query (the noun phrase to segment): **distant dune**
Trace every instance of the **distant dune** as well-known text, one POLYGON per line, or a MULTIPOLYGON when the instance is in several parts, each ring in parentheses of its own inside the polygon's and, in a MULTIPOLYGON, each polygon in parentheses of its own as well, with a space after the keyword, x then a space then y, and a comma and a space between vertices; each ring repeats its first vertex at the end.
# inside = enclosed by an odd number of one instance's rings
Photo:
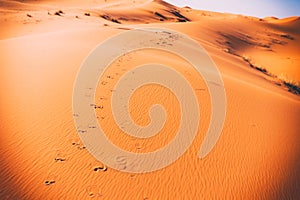
MULTIPOLYGON (((97 0, 81 1, 77 0, 51 1, 18 1, 0 0, 0 58, 1 64, 0 83, 1 97, 0 150, 1 156, 0 167, 0 199, 109 199, 297 199, 300 195, 300 146, 299 142, 300 134, 299 122, 300 118, 300 20, 299 16, 282 19, 271 17, 262 19, 246 16, 197 10, 187 7, 179 8, 160 0, 147 1, 143 0, 127 1, 97 0), (115 78, 109 81, 109 90, 97 90, 96 103, 103 94, 111 96, 111 90, 122 74, 138 64, 155 61, 173 67, 187 78, 195 90, 201 110, 200 128, 197 137, 187 152, 173 164, 162 170, 145 174, 129 174, 116 171, 95 160, 78 137, 73 119, 72 106, 73 85, 82 62, 98 44, 116 34, 140 27, 161 27, 175 30, 189 36, 204 47, 218 67, 223 78, 227 97, 227 116, 221 137, 214 149, 205 159, 198 159, 197 154, 208 127, 211 108, 207 87, 189 64, 176 56, 153 50, 138 51, 125 56, 121 63, 113 62, 111 68, 101 80, 106 82, 108 76, 115 78)), ((123 148, 137 153, 150 151, 166 144, 174 135, 174 127, 178 127, 180 114, 177 107, 164 101, 170 100, 174 96, 163 90, 159 90, 167 110, 172 111, 172 120, 160 134, 149 141, 133 139, 121 133, 115 124, 111 115, 110 103, 103 104, 105 109, 96 111, 100 125, 109 132, 108 137, 123 148)), ((136 98, 131 103, 132 108, 141 102, 145 105, 155 103, 145 97, 151 95, 155 88, 142 88, 136 98)), ((145 117, 138 118, 143 109, 132 112, 140 124, 146 125, 149 119, 145 117)))

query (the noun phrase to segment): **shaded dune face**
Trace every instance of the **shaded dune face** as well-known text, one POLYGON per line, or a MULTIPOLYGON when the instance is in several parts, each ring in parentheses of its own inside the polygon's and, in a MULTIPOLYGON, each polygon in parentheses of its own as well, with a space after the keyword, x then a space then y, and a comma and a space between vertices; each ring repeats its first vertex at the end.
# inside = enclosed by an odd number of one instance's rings
POLYGON ((117 199, 298 199, 300 189, 300 162, 299 127, 300 115, 299 82, 300 22, 299 17, 280 19, 270 18, 260 19, 251 17, 194 10, 190 8, 179 8, 159 0, 153 1, 124 1, 100 0, 83 2, 74 0, 56 2, 50 1, 8 1, 2 0, 0 9, 1 17, 0 46, 1 71, 0 76, 0 110, 1 114, 0 133, 0 199, 88 199, 92 198, 117 199), (148 113, 150 107, 155 104, 161 104, 165 108, 167 115, 165 126, 157 135, 148 139, 139 139, 126 135, 116 125, 112 115, 110 99, 114 87, 122 75, 138 65, 156 62, 177 70, 191 85, 199 102, 200 114, 199 129, 196 137, 189 149, 173 164, 161 170, 149 173, 139 174, 122 173, 111 168, 93 157, 79 137, 73 120, 72 103, 72 92, 77 73, 82 62, 97 45, 114 35, 140 27, 156 27, 167 28, 186 34, 200 44, 209 54, 219 69, 224 82, 227 98, 227 114, 221 137, 211 153, 202 160, 197 157, 208 128, 212 110, 208 89, 203 79, 190 64, 177 55, 153 49, 146 49, 129 53, 113 61, 107 70, 99 80, 94 103, 100 107, 95 110, 99 126, 103 127, 107 136, 114 144, 127 151, 138 153, 144 153, 154 151, 164 146, 173 139, 180 124, 181 117, 179 101, 169 89, 155 85, 148 85, 137 89, 129 102, 129 108, 132 119, 139 125, 145 126, 151 122, 148 113))

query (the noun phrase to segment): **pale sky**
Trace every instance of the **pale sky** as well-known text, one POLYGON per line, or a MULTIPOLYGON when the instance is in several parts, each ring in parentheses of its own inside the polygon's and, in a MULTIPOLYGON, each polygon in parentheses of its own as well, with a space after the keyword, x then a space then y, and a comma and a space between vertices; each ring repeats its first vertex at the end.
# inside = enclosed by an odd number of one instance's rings
POLYGON ((208 10, 212 11, 233 13, 246 15, 260 17, 274 16, 279 18, 291 16, 300 16, 300 0, 164 0, 174 5, 183 7, 184 6, 190 6, 190 7, 202 10, 208 10))

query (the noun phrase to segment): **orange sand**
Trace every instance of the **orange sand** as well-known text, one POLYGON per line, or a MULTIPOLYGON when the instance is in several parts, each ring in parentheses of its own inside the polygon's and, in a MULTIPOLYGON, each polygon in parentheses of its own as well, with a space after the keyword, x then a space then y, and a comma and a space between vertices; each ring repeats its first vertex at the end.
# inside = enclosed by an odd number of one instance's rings
MULTIPOLYGON (((77 0, 66 0, 56 5, 50 1, 15 1, 1 0, 0 58, 1 63, 0 84, 1 95, 0 102, 1 119, 0 128, 0 150, 1 156, 0 169, 0 199, 97 199, 98 192, 102 199, 272 199, 299 199, 300 184, 300 142, 300 97, 290 93, 280 80, 300 82, 300 31, 300 17, 284 19, 266 18, 261 20, 257 18, 195 10, 187 8, 177 8, 160 0, 127 2, 107 1, 87 1, 83 3, 77 0), (204 47, 211 56, 221 72, 227 95, 227 115, 222 135, 212 152, 201 161, 197 156, 208 126, 211 109, 207 89, 201 77, 197 76, 193 68, 178 57, 153 50, 140 51, 129 54, 133 60, 124 58, 121 64, 124 68, 118 68, 117 62, 113 63, 107 74, 119 73, 109 83, 108 88, 113 86, 120 75, 137 64, 155 60, 175 68, 188 79, 193 87, 200 82, 203 87, 195 89, 201 111, 201 116, 199 132, 193 144, 183 156, 173 164, 162 170, 145 174, 134 174, 122 173, 110 168, 105 171, 94 172, 94 168, 104 166, 89 154, 80 140, 76 131, 72 114, 72 94, 74 81, 81 64, 91 50, 101 42, 115 34, 137 27, 163 27, 173 29, 188 35, 204 47), (191 22, 177 22, 184 19, 171 13, 174 9, 191 22), (98 15, 105 15, 118 20, 120 24, 104 19, 98 15), (271 76, 254 69, 251 65, 267 70, 271 76), (61 16, 53 15, 58 9, 64 12, 61 16), (50 185, 45 185, 46 180, 56 182, 50 185), (90 16, 83 15, 90 12, 90 16)), ((109 102, 104 103, 104 110, 97 110, 100 125, 109 131, 108 137, 118 145, 126 149, 137 153, 151 151, 165 145, 174 135, 179 122, 180 113, 173 95, 167 89, 151 87, 139 89, 130 102, 133 118, 142 125, 149 123, 149 117, 145 114, 153 103, 162 103, 171 117, 167 119, 166 127, 155 137, 146 141, 128 137, 119 131, 110 117, 109 102), (155 100, 144 98, 156 94, 155 100), (173 107, 168 101, 175 102, 173 107)), ((96 103, 100 103, 99 98, 103 93, 110 94, 98 84, 96 103)))

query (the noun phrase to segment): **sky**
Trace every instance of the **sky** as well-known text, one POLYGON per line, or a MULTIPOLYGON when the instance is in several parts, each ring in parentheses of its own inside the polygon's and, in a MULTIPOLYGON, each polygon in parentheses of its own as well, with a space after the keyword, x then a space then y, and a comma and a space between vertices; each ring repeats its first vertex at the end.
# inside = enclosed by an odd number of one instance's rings
POLYGON ((184 6, 188 6, 196 9, 213 11, 230 13, 241 14, 250 16, 263 17, 274 16, 280 18, 291 16, 300 16, 300 0, 164 0, 174 5, 183 7, 184 6))

